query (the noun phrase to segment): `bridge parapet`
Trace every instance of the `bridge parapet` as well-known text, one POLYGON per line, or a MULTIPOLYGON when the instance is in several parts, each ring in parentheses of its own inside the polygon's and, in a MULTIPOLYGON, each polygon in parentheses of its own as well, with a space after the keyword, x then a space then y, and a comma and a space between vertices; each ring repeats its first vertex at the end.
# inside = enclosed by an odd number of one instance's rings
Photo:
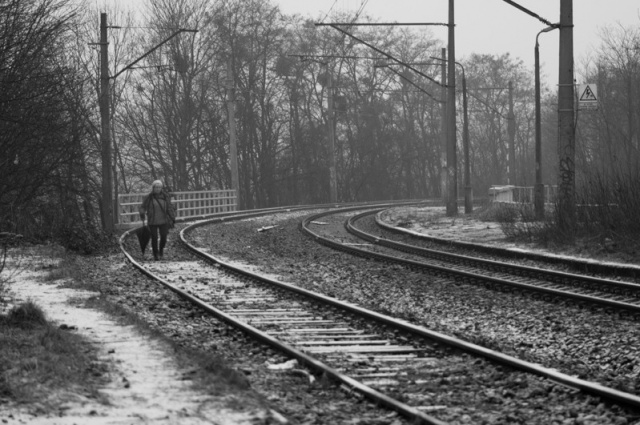
MULTIPOLYGON (((211 190, 209 191, 199 191, 171 192, 172 202, 177 208, 177 218, 184 218, 205 216, 218 213, 236 211, 237 207, 237 198, 235 190, 211 190)), ((126 226, 126 225, 140 221, 138 211, 140 204, 147 193, 118 194, 118 224, 126 226)))

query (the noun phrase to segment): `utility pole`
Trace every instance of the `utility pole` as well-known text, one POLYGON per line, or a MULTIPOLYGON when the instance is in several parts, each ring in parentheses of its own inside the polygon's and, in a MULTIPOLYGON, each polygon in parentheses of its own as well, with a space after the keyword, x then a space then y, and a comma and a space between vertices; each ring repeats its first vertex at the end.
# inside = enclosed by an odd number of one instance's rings
POLYGON ((330 203, 337 203, 337 180, 336 169, 335 146, 335 122, 334 101, 333 74, 328 64, 327 65, 327 75, 328 85, 327 83, 328 93, 327 95, 328 99, 327 123, 328 127, 329 150, 330 165, 329 169, 330 175, 330 203))
POLYGON ((99 105, 101 120, 101 133, 100 137, 101 141, 102 177, 102 222, 104 231, 108 234, 113 233, 114 228, 112 186, 112 177, 111 173, 112 165, 112 156, 110 130, 109 80, 108 59, 107 20, 107 13, 101 13, 100 30, 100 94, 99 105))
POLYGON ((573 223, 575 216, 574 173, 574 158, 575 146, 573 98, 573 33, 572 0, 560 0, 561 15, 560 24, 554 24, 531 11, 509 0, 503 0, 508 3, 542 22, 548 26, 537 34, 536 39, 535 51, 536 143, 536 182, 534 192, 534 202, 537 219, 541 219, 544 215, 544 207, 541 162, 540 117, 540 93, 538 36, 543 32, 547 32, 557 28, 561 28, 560 41, 559 79, 558 102, 558 124, 559 182, 560 187, 558 203, 559 223, 563 227, 564 216, 568 208, 568 223, 573 223))
MULTIPOLYGON (((470 163, 469 152, 470 148, 468 118, 468 103, 467 96, 466 75, 464 67, 460 62, 455 63, 460 67, 462 74, 463 119, 463 143, 464 165, 464 192, 465 214, 473 213, 473 197, 470 174, 470 163)), ((445 155, 447 143, 446 130, 446 120, 443 119, 442 124, 443 131, 441 136, 443 149, 442 166, 443 185, 446 185, 446 155, 445 155)), ((442 58, 432 57, 432 58, 441 61, 443 83, 446 79, 445 77, 446 73, 445 62, 449 61, 445 57, 445 49, 442 49, 442 58)), ((443 118, 446 114, 446 91, 443 84, 442 96, 443 118)))
POLYGON ((535 175, 534 198, 534 207, 536 219, 541 221, 544 217, 544 185, 542 182, 542 154, 541 131, 541 91, 539 53, 539 44, 538 40, 539 32, 536 37, 536 41, 534 51, 535 85, 535 175))
POLYGON ((457 157, 456 152, 457 148, 456 135, 456 124, 455 73, 455 30, 454 7, 454 0, 449 0, 448 44, 448 67, 447 90, 447 173, 448 197, 446 207, 446 216, 453 216, 457 215, 457 157))
POLYGON ((235 92, 232 63, 230 58, 227 64, 227 98, 228 118, 230 145, 230 163, 232 182, 232 187, 236 194, 236 209, 240 209, 239 176, 238 165, 236 132, 235 119, 235 92))
POLYGON ((464 160, 464 165, 465 169, 464 173, 465 195, 465 213, 469 214, 473 212, 473 195, 470 174, 470 147, 468 119, 468 103, 467 96, 466 77, 464 67, 460 64, 462 71, 463 110, 463 138, 464 160))
POLYGON ((446 87, 447 81, 446 66, 447 62, 446 55, 446 49, 442 47, 441 52, 442 59, 441 68, 441 132, 441 193, 444 204, 448 206, 448 197, 449 195, 447 181, 448 180, 447 173, 447 144, 448 140, 447 135, 447 91, 446 87))
POLYGON ((558 155, 559 159, 558 176, 558 198, 557 202, 559 226, 571 240, 575 235, 576 204, 575 193, 575 128, 573 62, 573 11, 572 0, 560 0, 560 33, 558 107, 558 155))
POLYGON ((509 145, 508 150, 509 159, 508 164, 508 183, 511 185, 516 185, 515 146, 515 120, 513 98, 513 84, 510 80, 508 84, 509 102, 509 110, 507 119, 508 141, 509 145))
MULTIPOLYGON (((103 229, 108 235, 114 232, 114 215, 117 211, 118 200, 113 198, 112 158, 111 139, 110 104, 110 95, 109 91, 110 79, 115 79, 125 71, 132 69, 134 65, 149 55, 172 38, 183 32, 190 32, 195 33, 199 30, 179 29, 128 65, 113 75, 109 77, 108 60, 108 29, 106 13, 101 13, 100 26, 100 49, 100 80, 99 109, 101 120, 101 130, 100 139, 101 143, 102 179, 102 221, 103 229)), ((116 174, 114 165, 113 175, 116 174)), ((92 46, 97 43, 88 43, 92 46)))

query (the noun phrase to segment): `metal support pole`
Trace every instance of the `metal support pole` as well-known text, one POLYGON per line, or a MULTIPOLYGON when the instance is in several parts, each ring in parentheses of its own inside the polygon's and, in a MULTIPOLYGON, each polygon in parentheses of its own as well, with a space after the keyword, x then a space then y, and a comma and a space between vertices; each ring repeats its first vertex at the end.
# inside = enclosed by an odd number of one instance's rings
POLYGON ((534 53, 535 65, 534 63, 535 71, 535 176, 534 199, 534 207, 536 219, 540 220, 544 219, 544 185, 542 179, 542 157, 541 134, 541 99, 539 51, 539 38, 540 34, 556 29, 558 25, 552 25, 542 30, 536 35, 536 39, 534 53))
POLYGON ((441 194, 444 204, 447 205, 448 194, 447 185, 447 140, 448 142, 447 133, 447 92, 446 85, 447 81, 446 66, 446 49, 442 47, 441 52, 442 59, 441 70, 441 86, 442 84, 441 97, 442 100, 441 105, 441 160, 440 162, 441 168, 440 178, 441 182, 441 194))
POLYGON ((448 64, 447 99, 447 174, 448 196, 446 208, 446 216, 457 216, 457 183, 456 120, 455 75, 455 29, 454 6, 454 0, 449 0, 448 46, 448 64))
POLYGON ((238 165, 237 145, 235 119, 235 91, 231 59, 227 64, 227 98, 228 118, 230 145, 230 163, 232 183, 232 187, 236 195, 236 203, 237 209, 240 209, 239 176, 238 165))
POLYGON ((536 219, 541 221, 544 217, 544 186, 542 182, 542 170, 541 159, 542 155, 541 140, 541 108, 540 79, 539 48, 538 37, 540 33, 536 36, 535 51, 535 125, 535 176, 534 199, 534 206, 536 219))
MULTIPOLYGON (((101 145, 102 177, 102 220, 103 230, 107 233, 112 233, 119 209, 117 189, 117 182, 114 186, 114 179, 117 175, 116 162, 112 157, 112 152, 116 152, 115 139, 113 150, 111 144, 110 87, 110 79, 114 79, 127 70, 133 69, 133 65, 137 63, 174 37, 183 32, 197 33, 197 30, 182 29, 178 30, 121 70, 110 77, 108 66, 108 36, 107 13, 101 13, 100 26, 100 49, 100 78, 99 111, 101 119, 101 130, 100 139, 101 145), (116 188, 114 200, 114 187, 116 188)), ((88 43, 92 46, 97 43, 88 43)))
MULTIPOLYGON (((470 178, 470 156, 469 151, 470 147, 468 117, 468 105, 467 96, 466 75, 464 67, 461 63, 455 62, 456 65, 460 66, 462 77, 463 114, 463 136, 464 170, 465 213, 469 214, 473 212, 473 199, 472 188, 470 178)), ((442 54, 442 58, 432 57, 434 59, 442 61, 443 82, 445 79, 445 64, 448 60, 443 49, 442 54)), ((443 110, 446 110, 446 102, 443 102, 443 110)), ((444 151, 446 151, 446 136, 443 145, 445 147, 444 151)), ((443 90, 443 99, 446 91, 443 90)), ((444 130, 442 134, 447 134, 444 130)), ((446 123, 442 124, 446 127, 446 123)), ((445 162, 443 159, 443 165, 445 162)))
POLYGON ((113 216, 114 226, 120 222, 120 210, 118 198, 119 197, 118 180, 118 169, 117 165, 118 159, 118 152, 117 141, 115 135, 115 130, 110 132, 112 143, 112 150, 113 154, 112 163, 112 182, 113 204, 113 216))
POLYGON ((337 176, 336 169, 335 146, 335 121, 333 83, 333 77, 329 65, 327 65, 328 89, 328 109, 327 113, 328 115, 327 120, 329 144, 329 154, 330 164, 329 168, 330 180, 330 203, 337 203, 337 176))
POLYGON ((468 113, 467 91, 466 82, 466 76, 464 71, 464 67, 460 65, 462 72, 463 109, 463 136, 464 162, 465 172, 464 176, 465 192, 465 214, 469 214, 473 212, 473 195, 470 177, 470 143, 469 136, 468 113))
POLYGON ((107 13, 101 13, 100 30, 100 61, 100 94, 99 105, 101 120, 101 132, 100 136, 101 142, 102 178, 102 204, 103 210, 102 219, 103 229, 107 234, 111 234, 114 229, 112 185, 112 157, 110 130, 109 80, 108 61, 107 17, 107 13))
POLYGON ((509 110, 507 119, 508 141, 509 144, 508 149, 509 162, 508 160, 508 183, 512 185, 516 185, 516 169, 515 162, 516 164, 515 151, 515 121, 513 97, 513 84, 510 80, 508 84, 509 102, 509 110))
POLYGON ((560 0, 560 36, 558 106, 558 155, 559 159, 558 174, 558 188, 557 213, 559 227, 571 241, 575 236, 576 205, 575 192, 575 132, 573 46, 573 9, 572 0, 560 0))

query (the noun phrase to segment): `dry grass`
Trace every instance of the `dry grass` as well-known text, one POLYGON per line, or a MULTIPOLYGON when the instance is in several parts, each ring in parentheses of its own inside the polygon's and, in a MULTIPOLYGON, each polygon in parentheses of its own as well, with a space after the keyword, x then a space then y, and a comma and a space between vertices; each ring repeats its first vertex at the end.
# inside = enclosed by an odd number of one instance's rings
POLYGON ((71 331, 59 329, 49 323, 41 309, 32 302, 28 301, 9 310, 7 314, 0 316, 0 401, 5 400, 23 404, 37 403, 45 409, 53 409, 60 401, 60 392, 73 387, 77 392, 93 398, 99 397, 96 391, 99 381, 94 369, 96 359, 92 350, 87 349, 87 344, 82 338, 71 331))
POLYGON ((556 214, 557 209, 552 208, 546 212, 545 220, 536 220, 531 204, 488 204, 473 214, 480 220, 498 222, 505 235, 511 240, 533 243, 546 248, 566 250, 577 250, 578 253, 596 257, 605 256, 624 261, 635 259, 640 251, 640 221, 637 217, 640 210, 640 175, 634 177, 624 176, 616 176, 605 179, 599 176, 593 176, 581 184, 581 188, 577 190, 574 226, 569 232, 560 225, 562 221, 556 214))
MULTIPOLYGON (((34 303, 29 301, 13 308, 0 316, 0 404, 8 402, 26 405, 36 405, 44 412, 55 410, 66 395, 80 394, 90 398, 102 399, 97 390, 106 384, 106 366, 97 360, 95 348, 71 329, 60 329, 49 323, 41 308, 34 303)), ((133 325, 146 336, 166 342, 170 347, 179 366, 197 371, 191 378, 196 388, 204 389, 213 394, 238 394, 250 389, 244 374, 228 366, 224 359, 210 353, 181 346, 165 335, 151 327, 137 315, 110 301, 108 296, 97 296, 87 300, 84 306, 101 310, 124 325, 133 325)), ((42 278, 46 282, 63 279, 68 286, 102 292, 104 284, 86 278, 87 266, 78 255, 61 252, 43 254, 42 249, 38 253, 43 255, 35 263, 31 260, 24 262, 20 268, 34 268, 47 271, 42 278)), ((10 281, 9 270, 4 269, 5 282, 10 281)))

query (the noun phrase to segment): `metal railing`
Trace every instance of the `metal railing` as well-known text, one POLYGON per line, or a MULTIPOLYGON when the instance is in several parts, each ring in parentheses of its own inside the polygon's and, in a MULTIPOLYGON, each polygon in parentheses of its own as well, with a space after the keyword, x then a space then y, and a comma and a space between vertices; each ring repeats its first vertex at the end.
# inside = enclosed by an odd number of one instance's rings
MULTIPOLYGON (((218 213, 236 211, 237 207, 237 198, 235 190, 212 190, 208 191, 171 192, 172 202, 177 211, 177 218, 186 218, 200 216, 205 216, 218 213)), ((118 224, 127 224, 139 221, 139 207, 143 199, 148 193, 118 194, 118 224)))
MULTIPOLYGON (((492 202, 513 203, 525 203, 534 204, 534 187, 530 186, 526 187, 509 185, 503 186, 492 186, 489 190, 489 195, 492 202)), ((544 185, 544 204, 554 204, 557 198, 557 185, 544 185)))

